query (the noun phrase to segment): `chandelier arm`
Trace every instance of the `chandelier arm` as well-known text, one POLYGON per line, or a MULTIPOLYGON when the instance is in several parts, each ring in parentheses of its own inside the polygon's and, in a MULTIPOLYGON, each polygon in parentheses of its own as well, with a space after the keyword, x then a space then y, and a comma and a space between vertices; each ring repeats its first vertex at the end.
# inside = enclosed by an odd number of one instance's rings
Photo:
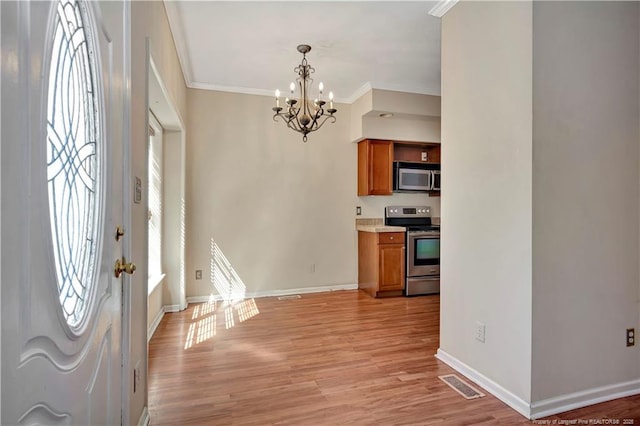
POLYGON ((318 120, 324 116, 325 116, 323 107, 321 106, 319 106, 317 110, 309 127, 312 128, 317 127, 315 128, 319 128, 318 125, 318 120))
POLYGON ((331 122, 334 123, 336 122, 336 117, 333 115, 327 115, 329 116, 325 116, 324 120, 314 129, 314 131, 319 130, 329 118, 330 120, 331 118, 331 122))
POLYGON ((287 126, 290 128, 299 132, 303 132, 303 127, 300 123, 298 118, 298 114, 297 113, 292 115, 286 121, 287 126))

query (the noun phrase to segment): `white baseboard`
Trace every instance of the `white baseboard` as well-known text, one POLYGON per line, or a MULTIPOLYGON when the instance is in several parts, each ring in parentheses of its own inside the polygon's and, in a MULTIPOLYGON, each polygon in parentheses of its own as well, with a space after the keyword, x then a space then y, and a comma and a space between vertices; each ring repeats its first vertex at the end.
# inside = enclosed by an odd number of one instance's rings
POLYGON ((529 403, 509 391, 503 387, 451 355, 439 348, 435 357, 442 361, 471 380, 508 405, 522 415, 529 419, 531 414, 531 408, 529 403))
POLYGON ((194 303, 201 303, 208 302, 216 300, 217 301, 221 301, 222 299, 221 297, 212 295, 208 296, 200 296, 188 297, 186 298, 187 304, 188 305, 194 303))
POLYGON ((479 385, 522 415, 533 420, 580 408, 595 404, 629 396, 640 394, 640 379, 590 389, 530 403, 525 401, 441 349, 437 350, 436 358, 444 362, 479 385))
MULTIPOLYGON (((249 293, 245 294, 244 298, 256 298, 304 294, 335 291, 350 290, 357 290, 359 285, 355 284, 346 284, 312 287, 278 290, 273 290, 249 293)), ((187 297, 187 303, 199 303, 213 301, 221 301, 226 299, 218 294, 205 296, 197 296, 187 297)))
POLYGON ((148 331, 147 341, 149 342, 155 332, 161 321, 164 315, 165 311, 165 307, 161 307, 149 328, 148 331))
POLYGON ((148 410, 147 406, 145 406, 141 415, 138 422, 138 426, 148 426, 150 423, 150 419, 148 410))
POLYGON ((174 304, 176 305, 164 305, 163 309, 165 313, 168 312, 179 312, 180 310, 180 308, 178 304, 174 304))
POLYGON ((537 419, 567 411, 576 409, 595 404, 629 396, 640 394, 640 379, 590 389, 543 400, 531 404, 531 419, 537 419))

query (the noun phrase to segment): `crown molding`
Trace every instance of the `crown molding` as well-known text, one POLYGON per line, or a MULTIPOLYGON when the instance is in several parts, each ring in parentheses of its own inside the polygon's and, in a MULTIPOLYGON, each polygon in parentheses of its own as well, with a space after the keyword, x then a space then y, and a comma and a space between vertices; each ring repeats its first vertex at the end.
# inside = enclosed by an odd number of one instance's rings
POLYGON ((186 86, 190 87, 189 88, 206 90, 226 92, 244 94, 266 96, 275 97, 274 91, 262 89, 248 88, 244 87, 230 86, 196 82, 192 82, 186 86))
MULTIPOLYGON (((232 93, 264 96, 273 97, 275 96, 274 91, 270 90, 241 87, 230 86, 196 82, 192 82, 187 84, 187 88, 206 90, 225 92, 232 93)), ((348 99, 335 97, 334 100, 335 103, 350 104, 353 102, 348 99)))
MULTIPOLYGON (((394 87, 379 85, 372 85, 369 81, 359 88, 350 96, 346 98, 335 98, 333 102, 345 104, 352 104, 362 96, 373 89, 407 93, 427 95, 440 96, 440 90, 434 88, 426 90, 418 90, 407 87, 394 87)), ((197 89, 242 94, 274 97, 274 92, 270 90, 212 84, 196 82, 192 82, 186 85, 190 88, 197 89)))
POLYGON ((435 17, 442 18, 451 8, 457 4, 459 0, 441 0, 433 7, 429 10, 428 14, 435 17))
POLYGON ((358 99, 365 94, 371 90, 372 90, 372 86, 370 82, 366 82, 366 83, 356 90, 352 95, 345 99, 344 98, 344 103, 351 104, 352 104, 358 99))
POLYGON ((169 23, 169 28, 172 36, 185 83, 189 88, 193 83, 193 76, 190 58, 188 54, 188 50, 183 28, 180 18, 180 13, 178 5, 179 2, 173 1, 163 1, 166 16, 169 23))

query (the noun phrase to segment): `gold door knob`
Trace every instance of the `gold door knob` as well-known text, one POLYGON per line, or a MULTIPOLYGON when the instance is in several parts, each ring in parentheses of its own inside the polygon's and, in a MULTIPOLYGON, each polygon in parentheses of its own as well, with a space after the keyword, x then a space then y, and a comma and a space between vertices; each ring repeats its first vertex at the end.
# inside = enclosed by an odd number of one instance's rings
POLYGON ((116 260, 114 270, 115 268, 115 277, 118 279, 123 272, 131 275, 132 274, 136 271, 136 267, 135 263, 131 262, 127 263, 125 258, 123 257, 122 259, 118 259, 116 260))

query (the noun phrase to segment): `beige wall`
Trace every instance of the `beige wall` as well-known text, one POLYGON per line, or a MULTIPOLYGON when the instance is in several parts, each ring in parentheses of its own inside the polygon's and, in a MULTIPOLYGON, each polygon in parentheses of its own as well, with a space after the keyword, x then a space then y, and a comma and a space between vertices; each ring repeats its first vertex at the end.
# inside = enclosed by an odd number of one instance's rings
MULTIPOLYGON (((163 3, 152 1, 135 1, 130 3, 132 11, 131 24, 131 111, 132 175, 144 178, 147 174, 147 73, 147 39, 150 43, 151 53, 160 75, 179 114, 184 118, 186 114, 186 89, 167 19, 163 3)), ((147 402, 146 388, 147 330, 147 299, 146 280, 147 274, 146 255, 146 228, 147 224, 146 199, 140 204, 132 204, 131 249, 131 257, 138 266, 138 271, 132 278, 130 294, 132 308, 131 329, 131 350, 129 356, 131 367, 139 365, 141 369, 141 382, 138 390, 134 395, 132 380, 128 385, 130 408, 130 418, 125 420, 125 424, 136 424, 147 402)))
POLYGON ((441 312, 440 349, 500 386, 525 405, 531 398, 531 313, 532 139, 532 87, 532 6, 530 2, 460 2, 442 18, 442 170, 443 178, 441 261, 441 312), (485 344, 475 339, 477 321, 486 325, 485 344))
POLYGON ((409 93, 377 89, 372 89, 372 105, 374 110, 392 112, 400 114, 411 114, 432 117, 440 117, 441 113, 441 100, 440 96, 409 93))
POLYGON ((441 128, 440 117, 436 117, 388 118, 366 116, 362 118, 362 137, 370 139, 383 139, 402 141, 433 142, 441 142, 441 128))
POLYGON ((357 149, 350 137, 350 105, 338 104, 337 122, 326 124, 320 131, 310 134, 308 142, 303 144, 301 135, 267 118, 274 99, 268 97, 189 89, 188 94, 187 205, 187 297, 198 297, 221 294, 211 280, 212 240, 218 246, 242 282, 245 293, 251 295, 343 286, 355 286, 357 282, 357 235, 355 229, 355 206, 362 206, 362 217, 383 218, 385 205, 422 204, 433 206, 433 215, 439 215, 440 199, 421 194, 397 194, 386 197, 357 197, 357 149), (195 280, 196 269, 203 269, 203 280, 195 280))
POLYGON ((302 142, 302 135, 290 130, 281 122, 275 123, 270 118, 273 99, 269 97, 189 89, 188 93, 187 204, 187 296, 205 296, 218 293, 210 279, 212 242, 216 243, 239 277, 248 294, 312 287, 355 284, 357 280, 357 256, 354 218, 356 202, 356 145, 349 141, 349 105, 339 104, 336 124, 327 123, 320 131, 310 134, 307 144, 302 142), (196 281, 193 274, 196 269, 203 269, 203 280, 196 281))
POLYGON ((640 189, 638 117, 639 113, 639 11, 638 2, 534 2, 533 79, 534 95, 533 168, 533 357, 532 401, 542 400, 573 392, 640 379, 640 345, 630 348, 625 347, 625 329, 633 326, 639 331, 638 284, 639 193, 640 189))
POLYGON ((362 117, 373 109, 373 90, 369 90, 357 99, 350 105, 350 141, 360 141, 363 137, 363 124, 362 117))
POLYGON ((565 410, 573 404, 588 404, 597 399, 637 392, 640 379, 639 347, 625 347, 625 328, 639 328, 639 307, 640 133, 640 11, 637 3, 615 2, 574 2, 480 3, 466 2, 457 4, 443 19, 443 113, 442 122, 444 191, 442 256, 441 349, 501 386, 503 395, 515 395, 514 405, 534 416, 565 410), (487 323, 485 345, 472 340, 474 319, 487 323), (464 225, 472 216, 484 226, 464 225), (476 187, 478 180, 486 184, 479 192, 476 187))
POLYGON ((350 140, 357 141, 365 138, 374 139, 385 139, 401 141, 432 142, 440 142, 441 137, 440 120, 441 109, 440 96, 417 94, 377 89, 371 89, 355 101, 351 106, 351 127, 350 140), (393 113, 393 117, 381 118, 380 113, 393 113))

